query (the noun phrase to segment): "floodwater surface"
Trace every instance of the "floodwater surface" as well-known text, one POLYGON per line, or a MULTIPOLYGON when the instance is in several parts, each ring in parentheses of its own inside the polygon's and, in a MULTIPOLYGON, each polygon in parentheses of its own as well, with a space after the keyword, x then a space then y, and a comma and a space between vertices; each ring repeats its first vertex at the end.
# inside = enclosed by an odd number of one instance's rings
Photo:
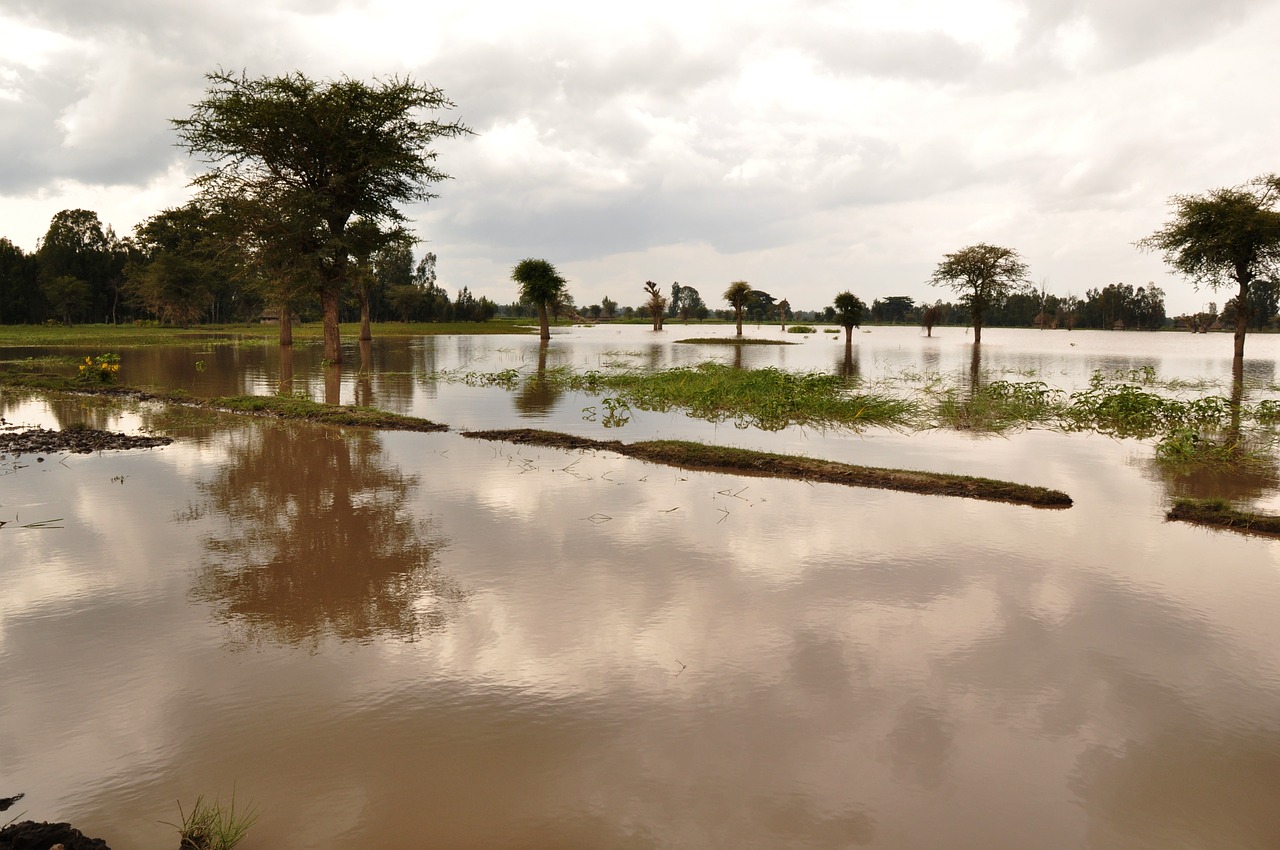
MULTIPOLYGON (((303 348, 285 365, 274 347, 136 350, 123 353, 124 380, 219 394, 278 391, 287 364, 289 391, 363 402, 468 428, 532 425, 624 439, 675 436, 868 463, 987 475, 1064 489, 1076 502, 1064 511, 671 469, 609 454, 520 447, 445 434, 385 433, 12 395, 0 395, 0 416, 13 425, 89 423, 175 436, 165 449, 83 456, 5 457, 0 467, 0 797, 24 791, 23 818, 67 821, 119 848, 172 846, 178 805, 202 795, 256 802, 262 815, 242 847, 729 848, 1280 847, 1280 542, 1164 522, 1170 495, 1209 488, 1265 506, 1277 500, 1272 478, 1190 481, 1155 464, 1151 442, 1036 430, 986 439, 956 432, 767 433, 650 412, 609 430, 583 410, 598 401, 568 393, 531 402, 510 391, 431 379, 438 370, 537 370, 537 340, 478 337, 378 342, 334 378, 303 348)), ((1227 336, 988 331, 982 357, 989 373, 1080 387, 1094 370, 1156 369, 1162 377, 1205 382, 1230 377, 1227 336)), ((584 370, 623 357, 639 368, 735 357, 737 352, 673 345, 685 329, 670 325, 658 344, 637 329, 585 328, 554 339, 546 357, 584 370)), ((857 340, 862 378, 969 369, 971 349, 960 330, 877 329, 857 340)), ((797 347, 743 349, 744 365, 835 370, 844 344, 816 334, 797 347)), ((1273 393, 1274 338, 1249 338, 1248 393, 1273 393)))

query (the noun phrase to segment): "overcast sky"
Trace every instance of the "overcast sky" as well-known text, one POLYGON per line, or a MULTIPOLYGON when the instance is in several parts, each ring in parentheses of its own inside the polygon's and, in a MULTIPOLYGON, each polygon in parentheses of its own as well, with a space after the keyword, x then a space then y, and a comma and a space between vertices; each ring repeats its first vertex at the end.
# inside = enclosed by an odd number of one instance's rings
POLYGON ((1230 297, 1197 292, 1132 244, 1165 222, 1169 195, 1237 184, 1280 168, 1280 115, 1274 95, 1280 52, 1280 2, 1264 0, 936 0, 669 2, 436 3, 401 0, 182 0, 5 0, 0 9, 0 235, 31 251, 59 209, 90 208, 122 236, 155 211, 185 203, 201 163, 177 148, 169 119, 186 116, 207 87, 203 74, 221 67, 260 76, 300 71, 315 78, 409 75, 442 88, 476 136, 439 144, 439 166, 452 175, 430 204, 408 209, 414 230, 439 257, 440 282, 507 302, 515 299, 510 267, 526 255, 556 262, 582 306, 608 295, 623 304, 640 304, 645 280, 695 286, 713 308, 729 282, 742 278, 801 309, 819 309, 845 288, 867 300, 885 296, 952 297, 924 283, 944 253, 983 241, 1017 249, 1050 292, 1077 294, 1115 282, 1161 285, 1171 314, 1230 297))

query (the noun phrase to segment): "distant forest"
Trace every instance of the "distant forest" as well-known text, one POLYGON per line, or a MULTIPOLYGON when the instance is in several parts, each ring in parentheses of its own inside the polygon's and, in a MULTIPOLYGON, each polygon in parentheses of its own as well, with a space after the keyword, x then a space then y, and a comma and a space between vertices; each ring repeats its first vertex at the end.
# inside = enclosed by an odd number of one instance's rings
MULTIPOLYGON (((93 212, 81 209, 59 211, 31 254, 0 236, 0 324, 160 322, 182 325, 252 322, 275 312, 265 282, 254 280, 248 263, 238 262, 235 250, 219 243, 214 231, 193 206, 162 212, 139 225, 131 236, 120 237, 93 212)), ((438 283, 434 253, 415 257, 412 241, 403 239, 356 263, 351 271, 351 291, 341 307, 343 321, 359 320, 361 296, 367 295, 372 321, 484 321, 497 316, 533 316, 533 304, 498 304, 462 288, 451 293, 438 283)), ((1212 328, 1233 326, 1236 312, 1235 298, 1194 315, 1168 317, 1161 288, 1117 283, 1086 290, 1082 298, 1029 289, 1012 294, 988 310, 987 326, 1153 330, 1169 327, 1212 328)), ((965 303, 919 302, 907 295, 872 300, 863 319, 875 324, 920 324, 927 309, 936 307, 936 325, 967 325, 970 317, 965 303)), ((636 283, 636 306, 623 306, 607 296, 599 304, 578 305, 568 293, 553 307, 558 316, 594 320, 650 318, 641 281, 636 283)), ((835 321, 835 307, 800 310, 762 290, 755 290, 744 316, 749 322, 835 321)), ((689 321, 733 319, 733 310, 711 308, 696 288, 674 283, 664 306, 667 317, 689 321)), ((1257 279, 1250 290, 1251 326, 1260 329, 1276 325, 1280 284, 1257 279)), ((319 305, 298 304, 294 311, 304 320, 319 320, 319 305)))

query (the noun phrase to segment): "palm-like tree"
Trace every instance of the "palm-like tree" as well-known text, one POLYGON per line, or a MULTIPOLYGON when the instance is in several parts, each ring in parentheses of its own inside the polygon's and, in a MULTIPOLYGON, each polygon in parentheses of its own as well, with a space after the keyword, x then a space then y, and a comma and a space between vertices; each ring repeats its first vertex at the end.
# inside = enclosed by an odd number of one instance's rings
POLYGON ((540 339, 550 340, 548 308, 564 291, 567 281, 559 274, 554 265, 544 259, 525 258, 513 268, 511 278, 520 285, 520 296, 522 301, 533 303, 537 306, 540 324, 540 339))
POLYGON ((852 347, 852 330, 855 326, 860 327, 861 319, 866 309, 864 302, 847 290, 836 295, 833 304, 837 314, 837 320, 846 330, 846 347, 852 347))
POLYGON ((742 337, 742 328, 743 312, 752 300, 752 290, 750 284, 745 281, 733 281, 724 293, 723 298, 734 308, 736 323, 736 333, 737 337, 742 337))

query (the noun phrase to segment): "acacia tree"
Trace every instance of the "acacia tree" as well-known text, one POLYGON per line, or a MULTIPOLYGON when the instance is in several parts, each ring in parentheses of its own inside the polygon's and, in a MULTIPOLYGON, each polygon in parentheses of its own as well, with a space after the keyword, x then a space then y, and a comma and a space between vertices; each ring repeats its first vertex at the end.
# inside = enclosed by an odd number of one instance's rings
POLYGON ((753 300, 753 291, 749 283, 745 281, 733 281, 723 294, 724 299, 733 307, 736 323, 736 337, 742 337, 742 330, 743 315, 746 308, 753 300))
POLYGON ((1202 195, 1176 195, 1171 198, 1172 218, 1164 227, 1137 243, 1141 249, 1162 251, 1166 263, 1189 278, 1197 289, 1203 285, 1215 290, 1232 282, 1237 285, 1234 343, 1234 358, 1243 359, 1245 337, 1250 318, 1251 286, 1259 276, 1274 272, 1280 264, 1280 212, 1275 209, 1280 197, 1280 176, 1272 174, 1257 178, 1244 186, 1214 189, 1202 195))
POLYGON ((522 302, 534 304, 537 308, 540 325, 540 339, 550 340, 548 310, 565 292, 567 281, 559 274, 554 265, 544 259, 526 258, 518 263, 513 269, 511 278, 520 285, 520 298, 522 302))
POLYGON ((391 236, 406 219, 397 206, 438 196, 428 188, 449 177, 434 166, 437 153, 428 146, 437 139, 459 136, 471 132, 464 124, 420 117, 419 111, 454 107, 439 88, 396 77, 369 83, 344 77, 334 81, 313 81, 298 71, 285 76, 254 79, 220 70, 206 76, 210 84, 205 98, 194 105, 191 118, 173 120, 182 147, 205 158, 211 169, 193 181, 206 201, 238 206, 245 228, 256 240, 255 248, 273 253, 277 265, 291 257, 294 265, 309 267, 288 276, 310 282, 324 309, 324 358, 337 363, 341 358, 338 324, 340 300, 346 286, 351 245, 346 232, 351 221, 361 219, 391 236))
POLYGON ((990 308, 997 305, 1010 295, 1028 287, 1028 268, 1017 252, 1012 249, 981 243, 946 255, 929 280, 931 285, 949 287, 960 294, 960 303, 969 309, 974 332, 974 343, 980 344, 984 316, 990 308))

